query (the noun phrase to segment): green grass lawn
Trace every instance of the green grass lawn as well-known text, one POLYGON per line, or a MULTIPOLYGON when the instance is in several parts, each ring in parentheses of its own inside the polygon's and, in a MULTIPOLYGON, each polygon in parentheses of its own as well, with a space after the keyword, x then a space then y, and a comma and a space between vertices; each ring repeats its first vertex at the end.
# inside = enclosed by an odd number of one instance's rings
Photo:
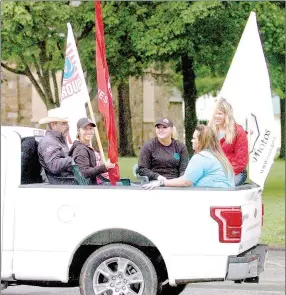
POLYGON ((133 175, 133 166, 138 163, 138 158, 134 157, 121 157, 123 158, 119 158, 119 160, 120 174, 121 178, 129 178, 132 180, 130 181, 135 181, 136 178, 133 175))
POLYGON ((264 217, 264 225, 262 231, 262 242, 274 246, 285 246, 285 161, 280 160, 276 160, 272 167, 265 184, 265 186, 262 198, 264 205, 265 216, 264 217))
MULTIPOLYGON (((285 246, 285 161, 280 160, 276 160, 272 167, 267 179, 264 190, 262 199, 264 204, 265 213, 264 220, 264 225, 262 231, 262 238, 261 242, 266 243, 272 246, 285 246)), ((138 158, 120 158, 119 162, 120 168, 121 177, 130 178, 133 182, 136 178, 133 176, 132 167, 138 162, 138 158)))

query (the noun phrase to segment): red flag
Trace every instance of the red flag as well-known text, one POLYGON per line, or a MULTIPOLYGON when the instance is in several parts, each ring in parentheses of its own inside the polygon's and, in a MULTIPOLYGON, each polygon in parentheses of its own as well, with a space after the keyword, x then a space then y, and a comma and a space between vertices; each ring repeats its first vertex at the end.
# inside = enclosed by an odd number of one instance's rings
MULTIPOLYGON (((104 31, 104 27, 102 17, 101 5, 99 1, 95 1, 94 3, 96 15, 96 66, 97 74, 98 96, 98 107, 101 114, 103 115, 109 143, 108 146, 108 157, 113 164, 118 162, 118 149, 116 133, 116 128, 114 111, 111 88, 110 83, 109 73, 106 60, 105 48, 104 31)), ((117 164, 116 167, 108 170, 111 184, 115 184, 120 178, 119 168, 117 164)))

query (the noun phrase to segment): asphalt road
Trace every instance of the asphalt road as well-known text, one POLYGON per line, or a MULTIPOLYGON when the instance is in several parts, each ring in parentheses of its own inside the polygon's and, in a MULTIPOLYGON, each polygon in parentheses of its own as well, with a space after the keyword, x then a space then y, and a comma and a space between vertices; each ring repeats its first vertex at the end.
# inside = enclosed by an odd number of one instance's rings
POLYGON ((203 284, 189 284, 181 295, 222 295, 249 295, 247 294, 256 295, 280 295, 285 294, 285 251, 269 251, 265 271, 261 275, 259 284, 250 284, 248 283, 236 284, 232 282, 205 283, 203 284))
MULTIPOLYGON (((260 275, 260 284, 245 284, 247 283, 237 284, 230 282, 207 283, 199 284, 189 284, 181 294, 182 295, 234 295, 280 295, 285 294, 285 251, 269 251, 265 272, 260 275)), ((12 286, 0 293, 4 295, 54 295, 58 294, 65 295, 80 295, 79 288, 49 288, 26 286, 12 286)))

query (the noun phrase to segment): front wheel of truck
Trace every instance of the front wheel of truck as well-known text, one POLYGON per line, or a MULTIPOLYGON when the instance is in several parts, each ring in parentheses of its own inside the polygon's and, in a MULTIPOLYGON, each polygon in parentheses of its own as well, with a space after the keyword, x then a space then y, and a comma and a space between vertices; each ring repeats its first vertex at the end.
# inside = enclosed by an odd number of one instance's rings
POLYGON ((91 254, 83 266, 80 276, 80 291, 81 295, 125 295, 129 294, 136 295, 156 295, 157 291, 157 277, 155 269, 148 257, 141 251, 134 247, 124 244, 110 244, 100 248, 91 254))

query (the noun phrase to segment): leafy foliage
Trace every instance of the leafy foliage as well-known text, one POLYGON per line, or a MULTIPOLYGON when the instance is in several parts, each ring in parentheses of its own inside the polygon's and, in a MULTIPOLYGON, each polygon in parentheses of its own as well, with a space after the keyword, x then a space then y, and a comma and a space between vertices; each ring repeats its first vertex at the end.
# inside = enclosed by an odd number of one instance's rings
POLYGON ((285 65, 283 59, 285 55, 284 45, 285 39, 283 22, 284 18, 283 8, 275 2, 251 2, 217 1, 207 2, 199 1, 197 2, 154 2, 149 6, 153 11, 152 15, 147 15, 145 22, 147 30, 138 32, 139 37, 136 41, 136 49, 144 56, 160 62, 171 62, 176 72, 182 75, 182 86, 185 103, 185 118, 186 142, 189 149, 191 148, 191 136, 196 124, 195 103, 197 96, 205 91, 209 92, 219 90, 222 84, 222 78, 226 75, 247 20, 251 11, 256 11, 258 18, 258 22, 267 60, 268 60, 273 89, 276 93, 283 94, 285 65))
MULTIPOLYGON (((186 139, 189 140, 196 124, 195 101, 198 95, 208 92, 219 90, 229 67, 249 15, 252 10, 256 12, 262 41, 269 68, 273 91, 281 97, 285 97, 285 55, 284 2, 262 2, 249 1, 245 2, 227 1, 149 1, 143 2, 112 1, 102 3, 108 64, 113 84, 124 85, 130 76, 140 76, 150 65, 164 68, 167 64, 174 73, 169 75, 182 90, 185 101, 186 139)), ((66 37, 66 23, 71 22, 78 44, 78 49, 83 67, 86 72, 92 98, 96 92, 95 58, 94 2, 82 2, 77 6, 70 5, 70 2, 39 2, 19 1, 19 2, 2 2, 2 60, 2 66, 16 73, 27 75, 31 80, 48 108, 59 104, 59 98, 53 95, 55 89, 60 86, 55 83, 54 72, 62 71, 64 63, 64 48, 66 37), (53 83, 49 82, 52 77, 53 83)), ((123 99, 125 104, 129 100, 123 99)), ((189 149, 191 145, 187 142, 189 149)))
MULTIPOLYGON (((0 63, 3 67, 15 73, 28 76, 48 108, 52 107, 59 104, 59 99, 57 95, 53 96, 50 78, 53 78, 55 83, 55 72, 63 69, 63 51, 65 39, 66 23, 69 19, 72 8, 68 2, 51 2, 48 6, 43 2, 21 2, 6 2, 2 3, 2 18, 1 22, 2 30, 2 58, 5 62, 0 63)), ((55 89, 59 85, 54 85, 55 89)))

